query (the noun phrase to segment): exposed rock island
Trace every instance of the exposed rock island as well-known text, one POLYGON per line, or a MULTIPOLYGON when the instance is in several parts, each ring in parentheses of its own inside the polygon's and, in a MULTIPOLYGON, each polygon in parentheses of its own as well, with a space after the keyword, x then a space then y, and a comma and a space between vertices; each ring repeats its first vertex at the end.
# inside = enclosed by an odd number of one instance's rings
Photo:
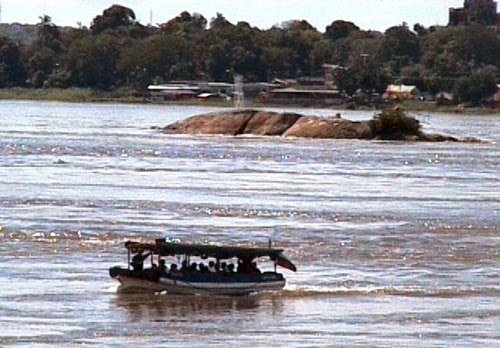
POLYGON ((459 141, 456 138, 437 134, 426 134, 421 131, 419 121, 412 117, 406 116, 402 110, 396 108, 383 111, 370 120, 364 121, 352 121, 338 117, 330 118, 303 115, 294 113, 281 113, 251 109, 228 111, 196 115, 160 128, 163 133, 174 134, 228 135, 234 136, 243 135, 276 136, 333 139, 397 140, 414 141, 459 141))

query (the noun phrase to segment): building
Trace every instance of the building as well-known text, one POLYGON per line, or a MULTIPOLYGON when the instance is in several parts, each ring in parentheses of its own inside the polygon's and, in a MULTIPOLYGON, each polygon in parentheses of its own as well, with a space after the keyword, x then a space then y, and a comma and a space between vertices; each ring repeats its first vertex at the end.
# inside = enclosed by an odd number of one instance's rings
POLYGON ((443 91, 439 92, 435 95, 435 97, 436 105, 441 106, 447 106, 454 105, 455 103, 453 94, 443 91))
POLYGON ((488 103, 490 107, 495 108, 500 108, 500 84, 497 84, 497 88, 495 94, 494 94, 488 99, 488 103))
POLYGON ((324 89, 298 89, 290 87, 289 88, 273 89, 268 91, 265 97, 265 101, 283 104, 317 105, 330 105, 341 104, 344 100, 341 94, 338 90, 324 89))
POLYGON ((417 87, 413 85, 406 85, 402 84, 400 85, 388 85, 384 97, 386 99, 395 100, 412 99, 416 99, 420 93, 417 87))
POLYGON ((333 88, 335 87, 339 72, 343 70, 346 70, 346 68, 342 66, 333 64, 323 64, 322 66, 324 73, 324 84, 326 88, 333 88))
POLYGON ((496 25, 500 24, 500 16, 497 12, 497 2, 492 0, 465 0, 463 8, 449 8, 449 25, 453 26, 474 24, 491 25, 496 25))
POLYGON ((148 86, 148 91, 149 99, 154 102, 171 101, 189 99, 195 98, 200 92, 200 87, 184 84, 164 84, 162 85, 152 85, 148 86))

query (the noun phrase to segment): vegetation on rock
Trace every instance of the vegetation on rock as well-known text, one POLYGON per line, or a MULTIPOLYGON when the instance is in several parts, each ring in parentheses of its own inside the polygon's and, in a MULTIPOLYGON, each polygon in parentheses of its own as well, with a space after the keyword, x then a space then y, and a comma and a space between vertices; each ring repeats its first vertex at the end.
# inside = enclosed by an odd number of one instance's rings
POLYGON ((379 135, 383 138, 394 139, 402 138, 408 135, 419 135, 421 130, 420 122, 414 118, 406 115, 403 109, 397 107, 395 108, 387 108, 377 115, 369 122, 373 133, 379 135))

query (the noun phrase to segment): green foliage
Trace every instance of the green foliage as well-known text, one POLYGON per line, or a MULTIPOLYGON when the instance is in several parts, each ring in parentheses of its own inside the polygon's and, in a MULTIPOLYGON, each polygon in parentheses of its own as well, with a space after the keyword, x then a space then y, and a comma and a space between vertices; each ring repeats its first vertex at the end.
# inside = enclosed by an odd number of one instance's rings
POLYGON ((43 47, 33 53, 27 63, 28 68, 28 72, 30 77, 29 81, 31 85, 36 88, 40 88, 43 87, 47 77, 51 74, 57 62, 57 57, 55 52, 51 48, 43 47))
POLYGON ((347 38, 350 34, 354 32, 359 32, 360 28, 351 22, 340 20, 336 20, 326 27, 325 36, 334 42, 343 39, 347 38))
POLYGON ((454 89, 454 95, 457 101, 470 103, 476 106, 481 104, 486 98, 494 94, 496 91, 495 73, 497 69, 493 68, 488 68, 476 70, 470 77, 462 77, 457 80, 454 89))
POLYGON ((12 86, 19 85, 23 83, 25 74, 23 66, 21 59, 21 54, 19 46, 10 40, 4 37, 0 37, 0 88, 12 86))
POLYGON ((111 7, 103 11, 103 14, 95 17, 91 25, 91 29, 94 34, 98 34, 106 30, 111 30, 116 29, 122 26, 129 26, 135 23, 135 15, 134 11, 129 8, 123 6, 117 5, 112 5, 111 7))
POLYGON ((400 59, 405 57, 409 59, 409 62, 417 62, 419 59, 419 42, 418 38, 414 33, 410 31, 406 23, 404 23, 400 26, 395 26, 386 30, 385 34, 384 47, 386 51, 386 56, 387 60, 396 59, 400 59))
POLYGON ((165 33, 174 34, 176 33, 191 36, 197 35, 201 33, 206 29, 207 25, 207 20, 201 15, 196 13, 191 16, 188 11, 183 11, 180 15, 176 17, 164 24, 160 25, 160 30, 165 33))
POLYGON ((423 76, 422 68, 420 64, 414 64, 412 65, 408 65, 402 68, 400 72, 400 77, 398 82, 402 84, 410 85, 414 85, 420 90, 426 90, 427 88, 423 76))
POLYGON ((72 83, 76 86, 85 87, 109 88, 114 84, 115 80, 116 65, 118 60, 118 53, 120 49, 118 40, 112 36, 104 34, 99 36, 95 39, 91 37, 85 37, 80 40, 76 41, 70 46, 67 56, 66 67, 71 74, 72 83))
POLYGON ((40 17, 41 22, 38 24, 37 41, 34 43, 40 48, 44 47, 49 48, 55 52, 59 52, 61 50, 60 33, 59 29, 56 25, 52 23, 50 16, 45 15, 40 17))
POLYGON ((493 29, 489 27, 477 26, 471 26, 467 27, 452 27, 442 28, 426 35, 422 40, 422 63, 424 80, 428 81, 426 88, 435 92, 444 90, 451 91, 457 80, 461 77, 466 76, 470 76, 472 72, 485 65, 492 65, 496 67, 500 67, 500 33, 499 29, 493 29))
POLYGON ((90 28, 61 28, 54 24, 48 15, 41 16, 36 35, 31 41, 19 44, 0 38, 0 86, 21 86, 27 81, 31 87, 58 86, 78 86, 111 90, 120 87, 143 89, 150 83, 174 80, 232 81, 235 74, 242 74, 246 81, 269 81, 274 78, 323 77, 323 63, 336 64, 348 68, 337 73, 335 84, 349 96, 359 89, 370 95, 374 92, 383 93, 388 83, 416 84, 421 91, 439 92, 455 90, 460 100, 478 104, 490 90, 496 73, 481 75, 482 81, 473 74, 487 66, 500 67, 500 28, 486 27, 481 25, 464 27, 424 27, 416 23, 411 31, 406 23, 388 28, 384 33, 362 30, 352 22, 335 20, 322 33, 305 20, 291 20, 266 30, 260 30, 245 22, 231 23, 220 12, 208 22, 202 15, 185 12, 159 26, 144 26, 137 22, 133 9, 114 4, 94 18, 90 28))
POLYGON ((376 134, 389 135, 406 134, 417 135, 420 131, 420 125, 419 121, 412 117, 406 115, 403 109, 397 107, 395 108, 386 108, 373 119, 371 123, 372 129, 376 134))
POLYGON ((337 88, 344 92, 349 96, 352 96, 356 92, 360 85, 360 77, 358 73, 353 69, 342 69, 337 72, 337 79, 336 77, 337 84, 337 88))

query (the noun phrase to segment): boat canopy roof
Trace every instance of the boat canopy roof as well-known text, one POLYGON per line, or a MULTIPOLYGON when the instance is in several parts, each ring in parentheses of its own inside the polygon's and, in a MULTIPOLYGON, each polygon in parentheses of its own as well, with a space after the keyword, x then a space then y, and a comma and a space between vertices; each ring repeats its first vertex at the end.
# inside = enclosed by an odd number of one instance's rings
POLYGON ((291 270, 296 271, 295 265, 283 255, 283 249, 231 246, 225 246, 201 244, 188 244, 167 242, 163 239, 158 239, 153 243, 147 243, 128 241, 124 245, 130 251, 135 252, 140 250, 144 251, 148 251, 161 256, 189 255, 204 258, 212 257, 218 259, 225 259, 236 258, 250 260, 260 257, 270 257, 271 260, 276 261, 278 265, 291 270))

